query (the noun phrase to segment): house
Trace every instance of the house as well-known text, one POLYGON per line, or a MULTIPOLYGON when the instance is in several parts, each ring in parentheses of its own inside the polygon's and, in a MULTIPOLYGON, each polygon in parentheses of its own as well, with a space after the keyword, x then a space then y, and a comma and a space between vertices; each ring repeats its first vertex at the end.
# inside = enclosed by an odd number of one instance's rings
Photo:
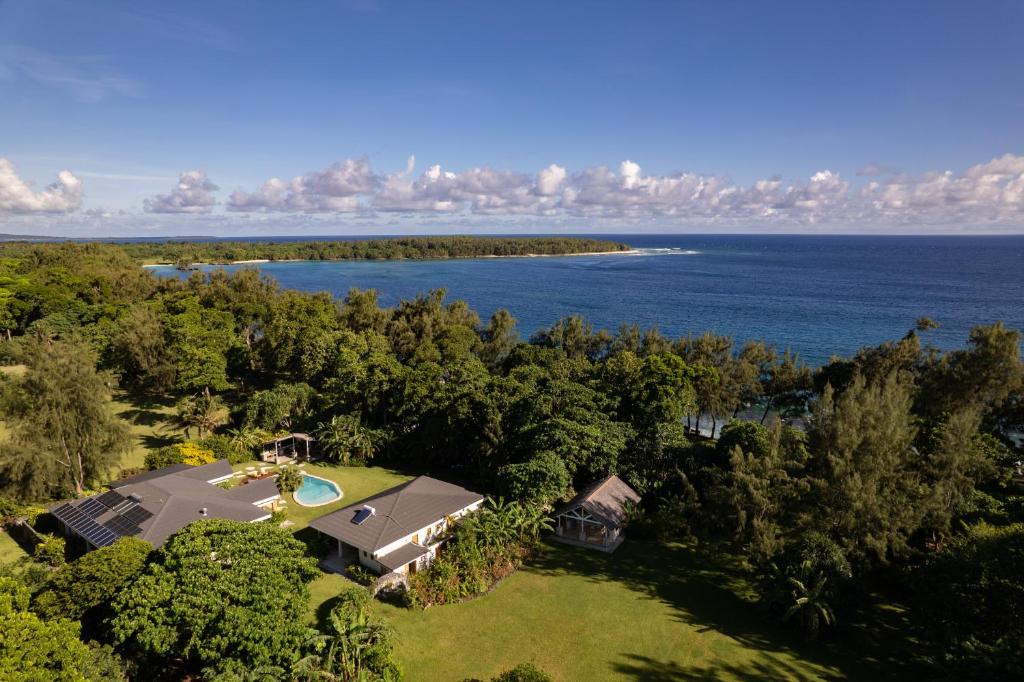
POLYGON ((381 575, 389 573, 410 574, 429 565, 443 542, 449 537, 452 524, 463 515, 480 508, 484 496, 455 485, 425 476, 421 477, 382 492, 370 498, 313 520, 309 526, 336 541, 335 551, 338 561, 330 562, 345 564, 357 560, 371 571, 381 575))
POLYGON ((273 477, 250 482, 227 490, 216 485, 232 478, 234 473, 227 460, 219 460, 199 467, 177 464, 111 483, 107 492, 55 506, 51 511, 64 535, 80 538, 89 550, 110 545, 120 537, 133 536, 149 542, 155 547, 160 547, 166 539, 193 521, 204 518, 220 518, 246 522, 262 521, 271 518, 269 507, 281 498, 273 477))
POLYGON ((629 505, 639 503, 641 497, 632 488, 616 475, 612 475, 593 484, 581 492, 556 512, 555 538, 612 553, 624 539, 622 529, 627 519, 629 505))

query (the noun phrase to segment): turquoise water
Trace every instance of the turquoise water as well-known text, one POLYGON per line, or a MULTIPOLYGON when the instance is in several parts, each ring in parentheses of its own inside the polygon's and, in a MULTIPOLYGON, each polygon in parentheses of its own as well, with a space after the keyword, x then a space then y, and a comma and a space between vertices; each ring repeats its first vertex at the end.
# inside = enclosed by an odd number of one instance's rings
POLYGON ((296 501, 307 506, 315 506, 338 500, 341 496, 341 491, 335 483, 313 476, 303 474, 303 483, 294 494, 296 501))
MULTIPOLYGON (((582 314, 597 327, 614 331, 623 322, 657 327, 670 338, 711 330, 743 340, 760 338, 780 348, 791 347, 813 366, 827 361, 832 354, 850 355, 859 348, 902 336, 920 316, 930 316, 942 326, 926 335, 924 340, 944 349, 962 347, 972 326, 1001 320, 1011 327, 1024 330, 1024 237, 715 236, 701 235, 611 235, 638 248, 633 255, 421 261, 298 262, 269 263, 256 266, 288 288, 345 295, 350 287, 378 289, 383 306, 434 288, 446 288, 450 298, 465 299, 485 320, 499 308, 507 308, 516 318, 523 338, 569 314, 582 314)), ((172 268, 156 268, 158 275, 183 275, 172 268)), ((278 241, 294 241, 298 238, 274 238, 278 241)))

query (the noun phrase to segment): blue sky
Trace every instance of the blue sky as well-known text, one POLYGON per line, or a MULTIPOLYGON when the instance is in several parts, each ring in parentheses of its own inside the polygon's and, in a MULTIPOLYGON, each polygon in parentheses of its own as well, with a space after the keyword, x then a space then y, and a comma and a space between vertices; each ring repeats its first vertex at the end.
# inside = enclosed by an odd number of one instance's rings
POLYGON ((0 176, 0 219, 6 231, 79 234, 174 233, 339 232, 474 230, 747 231, 1021 231, 1024 220, 1024 5, 1018 2, 630 2, 449 2, 167 3, 0 0, 0 176))

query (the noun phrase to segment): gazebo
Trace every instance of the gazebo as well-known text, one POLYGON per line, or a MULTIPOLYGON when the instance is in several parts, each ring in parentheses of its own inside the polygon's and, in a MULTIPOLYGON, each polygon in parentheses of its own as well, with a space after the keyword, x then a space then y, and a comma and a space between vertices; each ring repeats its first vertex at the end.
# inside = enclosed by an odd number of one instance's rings
POLYGON ((307 434, 301 433, 290 433, 263 444, 261 454, 261 460, 265 462, 272 462, 277 465, 300 459, 307 460, 311 458, 313 438, 307 434))
POLYGON ((622 530, 628 515, 628 506, 638 504, 641 498, 632 488, 617 476, 613 475, 592 484, 555 513, 557 522, 554 539, 600 550, 612 553, 621 543, 624 538, 622 530))

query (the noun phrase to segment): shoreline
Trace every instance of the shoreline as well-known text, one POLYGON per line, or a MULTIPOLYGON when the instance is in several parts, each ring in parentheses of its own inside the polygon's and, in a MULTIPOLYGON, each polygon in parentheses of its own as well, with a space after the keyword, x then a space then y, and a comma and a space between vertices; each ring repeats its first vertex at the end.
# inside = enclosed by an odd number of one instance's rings
MULTIPOLYGON (((409 261, 434 261, 486 259, 524 258, 581 257, 613 255, 636 255, 642 252, 638 249, 631 248, 626 250, 597 251, 589 252, 548 254, 540 253, 499 255, 494 254, 460 257, 411 259, 407 258, 348 258, 326 259, 250 259, 216 263, 200 262, 191 263, 192 266, 219 266, 276 263, 319 262, 345 262, 376 261, 380 262, 409 261)), ((163 263, 142 263, 141 268, 153 268, 176 267, 175 263, 165 262, 163 263)))

